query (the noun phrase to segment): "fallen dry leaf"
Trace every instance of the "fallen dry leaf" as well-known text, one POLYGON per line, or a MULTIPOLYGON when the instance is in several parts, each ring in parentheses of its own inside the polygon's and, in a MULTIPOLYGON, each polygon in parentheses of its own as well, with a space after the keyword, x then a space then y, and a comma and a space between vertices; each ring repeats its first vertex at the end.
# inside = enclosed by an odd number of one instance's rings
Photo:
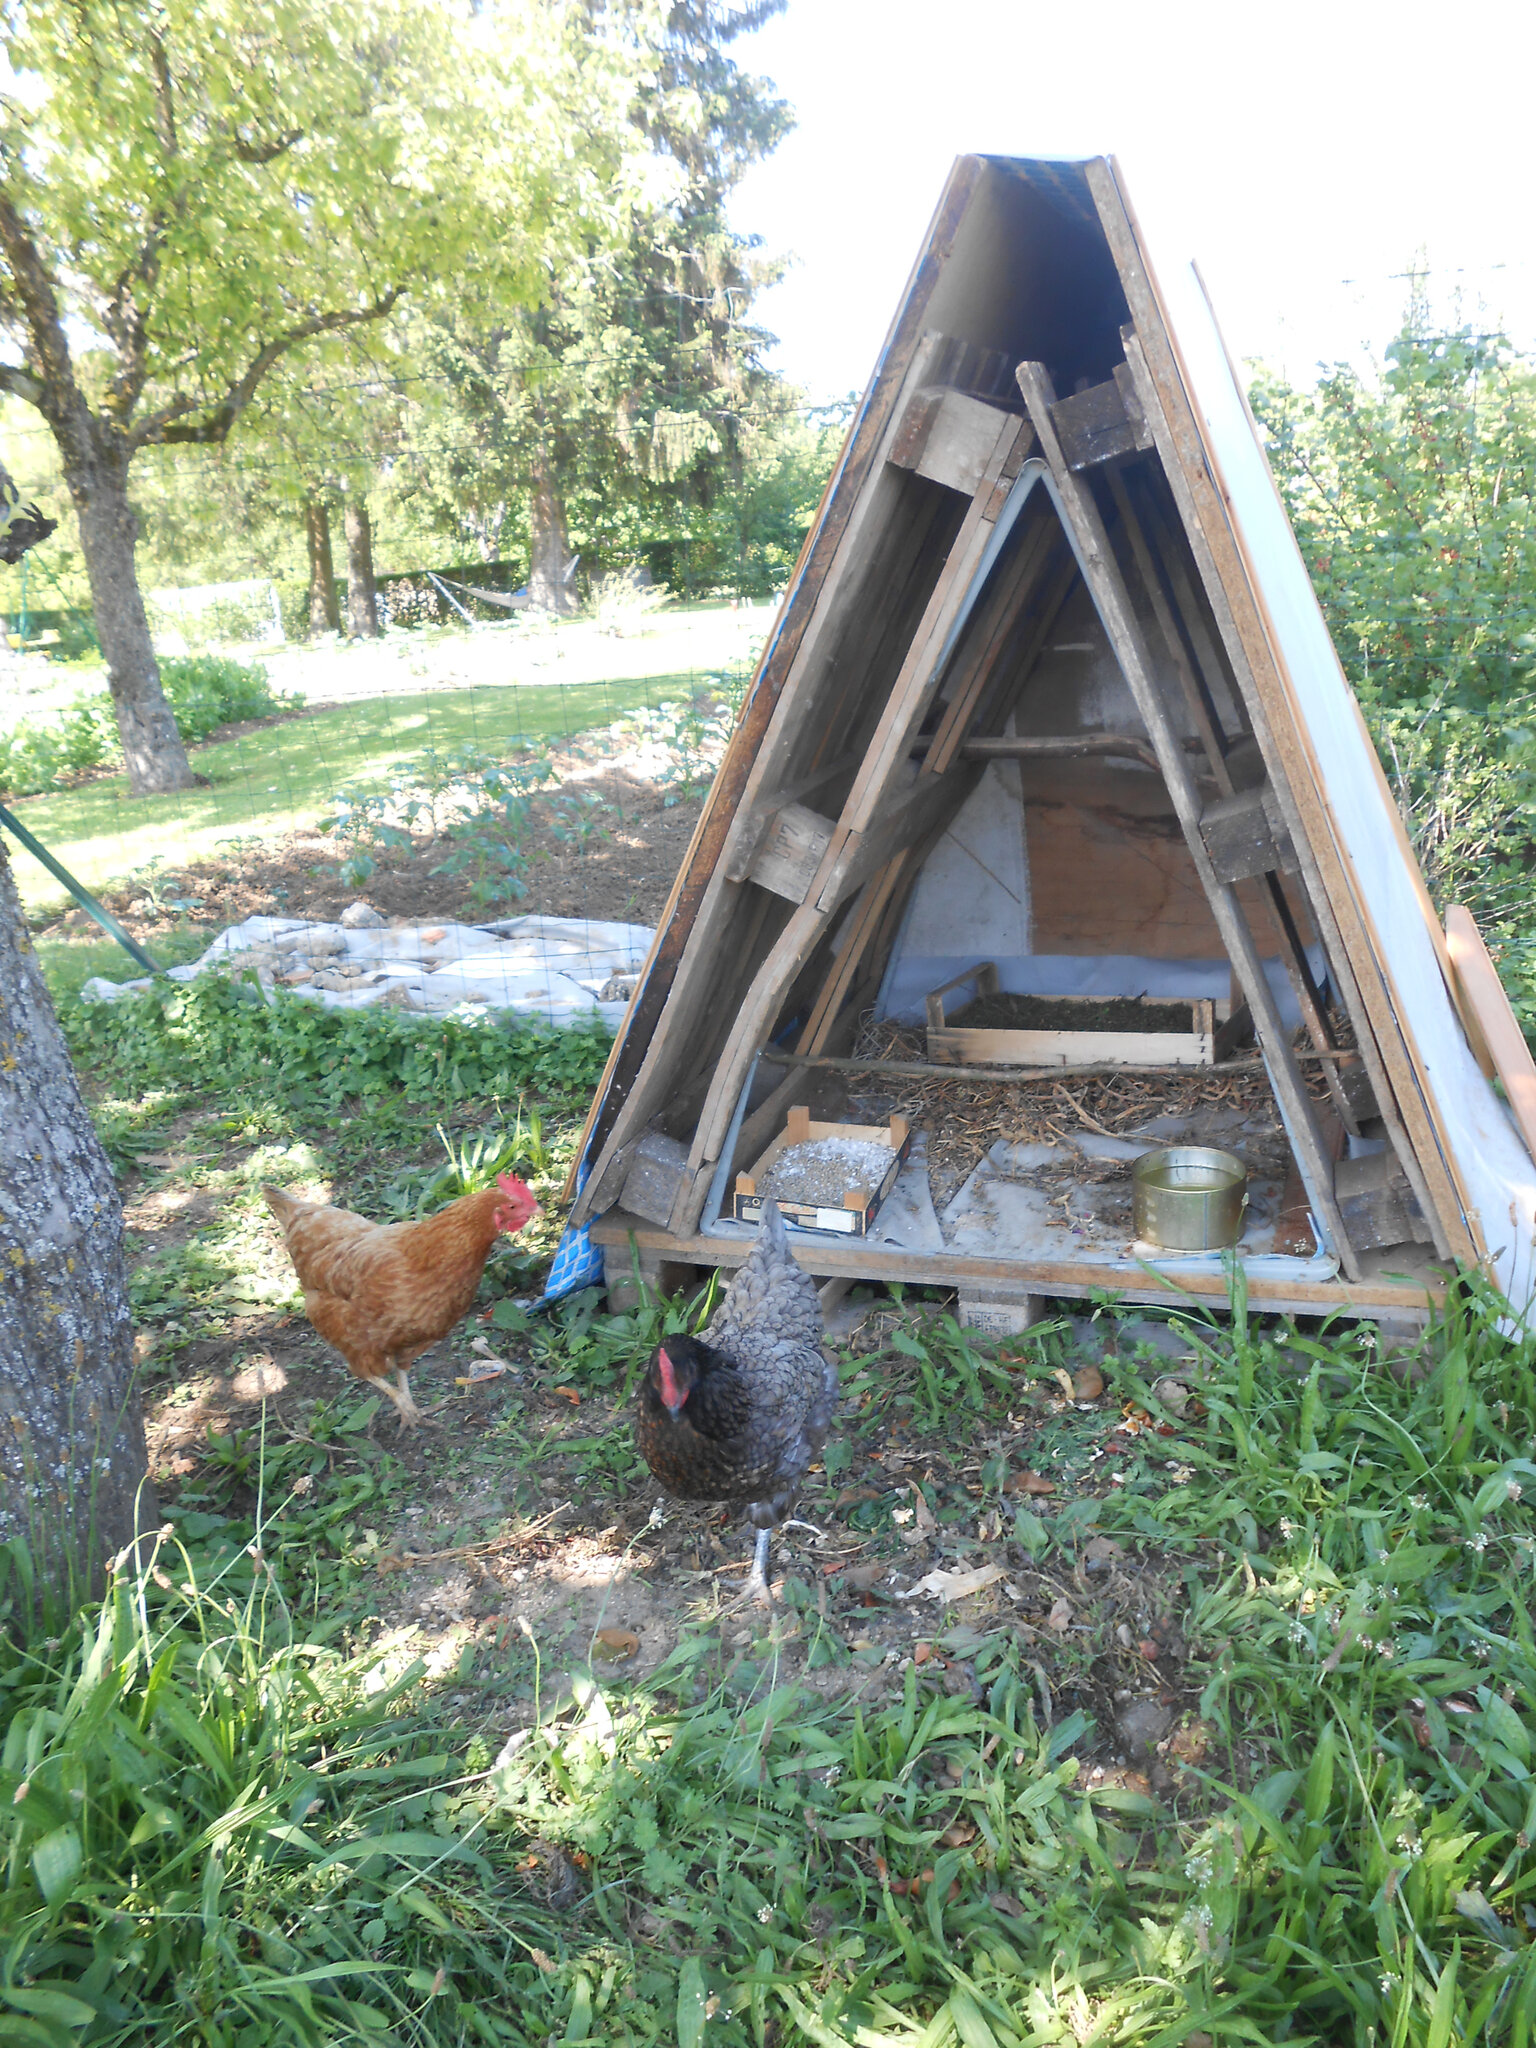
POLYGON ((934 1645, 929 1641, 923 1640, 915 1643, 913 1649, 913 1661, 915 1665, 922 1665, 929 1661, 934 1655, 934 1645))
POLYGON ((1103 1536, 1094 1536, 1086 1545, 1084 1551, 1085 1560, 1089 1563, 1108 1563, 1123 1555, 1123 1546, 1114 1540, 1103 1536))
POLYGON ((926 1537, 935 1534, 938 1526, 935 1518, 918 1483, 914 1481, 909 1485, 913 1496, 916 1527, 926 1537))
POLYGON ((610 1627, 597 1631, 594 1640, 594 1646, 601 1655, 611 1659, 622 1660, 635 1655, 639 1648, 639 1638, 634 1632, 622 1628, 610 1627))
POLYGON ((1149 1661, 1156 1661, 1161 1654, 1161 1646, 1151 1637, 1140 1639, 1136 1646, 1139 1654, 1149 1661))
POLYGON ((889 1567, 885 1562, 879 1561, 850 1567, 842 1573, 844 1583, 849 1589, 860 1592, 867 1592, 877 1585, 886 1577, 889 1567))
POLYGON ((897 1600, 908 1601, 921 1597, 932 1597, 946 1602, 966 1598, 1004 1577, 1003 1567, 992 1565, 964 1572, 937 1569, 929 1573, 906 1592, 896 1593, 897 1600))
POLYGON ((1079 1401, 1093 1402, 1101 1398, 1105 1389, 1104 1375, 1096 1365, 1085 1365, 1073 1375, 1072 1390, 1074 1398, 1079 1401))
POLYGON ((954 1825, 944 1832, 940 1838, 943 1845, 950 1848, 957 1848, 965 1846, 976 1839, 977 1833, 976 1826, 963 1822, 954 1825))
POLYGON ((988 1894, 988 1902, 993 1910, 1010 1918, 1024 1918, 1025 1910, 1020 1901, 1010 1893, 1002 1891, 995 1891, 988 1894))
POLYGON ((1065 1633, 1071 1626, 1074 1616, 1074 1611, 1069 1601, 1064 1596, 1057 1599, 1047 1617, 1047 1626, 1060 1633, 1065 1633))
POLYGON ((1074 1379, 1063 1369, 1059 1367, 1052 1370, 1052 1376, 1058 1383, 1066 1397, 1070 1400, 1075 1398, 1074 1379))
POLYGON ((554 1395, 570 1401, 574 1405, 579 1405, 581 1397, 576 1389, 563 1385, 553 1386, 549 1391, 554 1395))
POLYGON ((1056 1492, 1056 1484, 1030 1469, 1010 1476, 1006 1491, 1035 1496, 1046 1496, 1056 1492))

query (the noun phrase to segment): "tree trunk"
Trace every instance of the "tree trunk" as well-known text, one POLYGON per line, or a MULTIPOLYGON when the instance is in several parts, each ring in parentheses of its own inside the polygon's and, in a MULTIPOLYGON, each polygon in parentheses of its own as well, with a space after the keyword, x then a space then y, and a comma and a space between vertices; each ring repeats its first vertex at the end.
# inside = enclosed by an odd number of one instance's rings
POLYGON ((374 578, 370 519, 365 505, 361 500, 347 502, 344 512, 344 527, 348 558, 347 597, 348 631, 352 637, 380 637, 381 631, 374 578))
POLYGON ((162 685, 136 569, 136 520, 127 495, 127 456, 100 452, 66 463, 66 479, 77 515, 96 623, 132 794, 136 796, 190 788, 196 780, 162 685))
POLYGON ((75 1600, 101 1585, 103 1561, 159 1522, 158 1506, 146 1478, 145 1438, 134 1383, 121 1206, 110 1168, 83 1100, 25 926, 4 846, 0 838, 0 1293, 0 1541, 22 1538, 30 1551, 40 1590, 75 1600))
POLYGON ((541 459, 535 470, 530 509, 531 560, 528 588, 532 606, 559 615, 569 615, 577 609, 573 581, 574 561, 569 550, 565 509, 552 466, 541 459))
POLYGON ((309 565, 308 630, 311 637, 341 630, 340 610, 335 585, 335 574, 328 507, 320 497, 309 496, 305 498, 304 513, 309 565))

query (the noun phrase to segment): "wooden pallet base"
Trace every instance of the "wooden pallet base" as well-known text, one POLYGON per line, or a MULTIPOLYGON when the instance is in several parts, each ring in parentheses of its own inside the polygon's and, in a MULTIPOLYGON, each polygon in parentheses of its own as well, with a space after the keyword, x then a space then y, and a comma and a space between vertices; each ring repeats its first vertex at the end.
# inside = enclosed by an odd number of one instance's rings
MULTIPOLYGON (((1131 1262, 1119 1267, 1069 1261, 1003 1261, 910 1252, 849 1239, 792 1239, 795 1256, 816 1278, 942 1286, 1022 1303, 1038 1295, 1083 1299, 1106 1291, 1131 1304, 1170 1306, 1182 1300, 1219 1308, 1229 1294, 1223 1275, 1184 1273, 1161 1282, 1131 1262)), ((1249 1306, 1262 1313, 1318 1316, 1336 1312, 1367 1319, 1388 1315, 1424 1321, 1444 1302, 1444 1276, 1429 1264, 1424 1247, 1402 1247, 1400 1264, 1415 1276, 1309 1282, 1247 1277, 1249 1306)), ((687 1267, 697 1272, 740 1265, 752 1246, 749 1238, 711 1234, 677 1235, 616 1209, 592 1223, 592 1234, 619 1285, 633 1273, 635 1260, 651 1286, 687 1267)))

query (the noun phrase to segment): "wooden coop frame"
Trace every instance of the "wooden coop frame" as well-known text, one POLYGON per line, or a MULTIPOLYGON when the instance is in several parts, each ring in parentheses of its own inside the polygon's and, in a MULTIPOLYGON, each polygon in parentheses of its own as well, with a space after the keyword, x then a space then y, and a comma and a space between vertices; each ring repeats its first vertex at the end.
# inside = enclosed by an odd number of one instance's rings
MULTIPOLYGON (((1523 1137, 1467 1041, 1467 999, 1368 736, 1336 659, 1244 399, 1196 273, 1156 269, 1114 162, 968 157, 956 163, 750 689, 587 1119, 573 1221, 590 1223, 616 1290, 635 1270, 658 1287, 743 1258, 752 1233, 719 1220, 729 1176, 762 1154, 815 1077, 848 1069, 855 1030, 879 990, 926 861, 997 760, 1033 775, 1156 774, 1176 841, 1231 969, 1226 1021, 1209 1018, 1217 1060, 1249 1034, 1257 1044, 1331 1277, 1250 1272, 1247 1298, 1266 1312, 1424 1318, 1457 1263, 1487 1270, 1518 1311, 1531 1303, 1536 1242, 1536 1111, 1523 1137), (1019 731, 1017 715, 1058 622, 1075 603, 1107 647, 1131 701, 1113 730, 1019 731)), ((978 1301, 1017 1305, 1108 1290, 1136 1302, 1225 1301, 1224 1271, 884 1247, 862 1237, 794 1236, 801 1264, 825 1279, 949 1284, 978 1301)), ((1497 1016, 1509 1103, 1531 1101, 1518 1030, 1497 1016)), ((1479 966, 1476 1001, 1499 1007, 1479 966)))

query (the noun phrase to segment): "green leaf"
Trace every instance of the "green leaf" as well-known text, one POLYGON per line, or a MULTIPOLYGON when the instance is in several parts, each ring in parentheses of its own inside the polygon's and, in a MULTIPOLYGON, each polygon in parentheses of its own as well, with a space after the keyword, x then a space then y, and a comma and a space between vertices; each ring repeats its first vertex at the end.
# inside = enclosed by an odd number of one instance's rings
POLYGON ((707 1997, 702 1967, 698 1958, 691 1956, 685 1960, 679 1975, 677 2001, 676 2029, 678 2048, 699 2048, 705 2036, 707 1997))
POLYGON ((97 2017, 95 2008, 64 1992, 44 1987, 18 1987, 0 1990, 0 2000, 13 2009, 72 2028, 80 2028, 91 2024, 97 2017))
POLYGON ((55 1829, 38 1842, 32 1853, 32 1867, 40 1891, 49 1907, 57 1905, 68 1895, 83 1865, 83 1854, 79 1834, 73 1826, 67 1825, 55 1829))
POLYGON ((948 2012, 963 2048, 998 2048, 997 2038, 973 1999, 963 1990, 957 1988, 951 1992, 948 2002, 948 2012))

